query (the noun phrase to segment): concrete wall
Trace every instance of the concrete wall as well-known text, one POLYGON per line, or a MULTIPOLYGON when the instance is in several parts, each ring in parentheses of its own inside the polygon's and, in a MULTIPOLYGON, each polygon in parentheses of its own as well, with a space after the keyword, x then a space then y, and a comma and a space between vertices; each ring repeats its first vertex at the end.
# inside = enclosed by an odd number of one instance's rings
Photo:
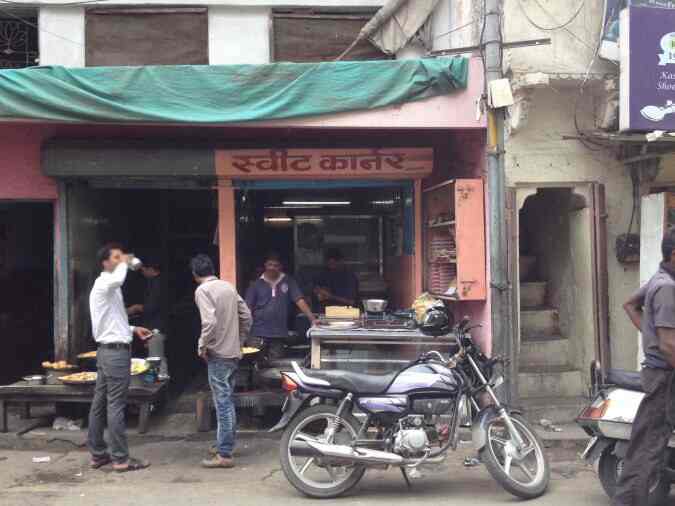
POLYGON ((0 159, 0 200, 8 199, 13 200, 53 200, 57 198, 56 182, 40 173, 40 148, 43 137, 39 127, 3 125, 0 128, 0 146, 2 146, 2 155, 0 159))
MULTIPOLYGON (((597 182, 605 185, 607 200, 607 222, 609 291, 610 335, 613 366, 618 367, 634 368, 637 345, 634 331, 620 306, 638 286, 638 265, 622 265, 617 261, 614 251, 614 244, 617 236, 626 232, 630 218, 631 208, 631 183, 623 167, 606 150, 592 151, 577 141, 563 140, 562 135, 575 132, 572 112, 577 93, 577 88, 555 88, 533 89, 528 120, 522 129, 510 135, 506 148, 506 168, 508 185, 515 186, 525 183, 553 184, 558 183, 597 182)), ((580 104, 578 119, 583 126, 593 122, 593 113, 598 97, 588 92, 580 104)), ((578 290, 590 290, 589 286, 577 286, 578 290)))
POLYGON ((60 65, 70 67, 85 67, 85 13, 83 7, 71 6, 67 7, 49 6, 39 8, 38 24, 39 28, 39 51, 40 65, 60 65))
POLYGON ((247 7, 213 6, 208 9, 209 23, 209 61, 210 65, 233 64, 263 64, 270 62, 270 24, 271 9, 264 7, 247 7))

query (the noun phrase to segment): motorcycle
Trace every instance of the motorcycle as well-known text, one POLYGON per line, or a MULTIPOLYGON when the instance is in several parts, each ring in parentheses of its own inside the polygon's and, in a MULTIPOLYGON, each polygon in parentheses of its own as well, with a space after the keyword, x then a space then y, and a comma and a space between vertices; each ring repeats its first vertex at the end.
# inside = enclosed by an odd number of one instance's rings
MULTIPOLYGON (((398 467, 409 486, 409 475, 421 465, 442 463, 449 450, 456 450, 463 416, 469 412, 473 444, 489 473, 507 491, 520 498, 531 499, 542 495, 547 489, 550 477, 549 463, 538 435, 523 417, 500 402, 494 391, 504 380, 495 370, 506 360, 486 357, 472 338, 470 321, 466 317, 454 329, 459 351, 448 360, 436 351, 425 352, 402 370, 388 375, 371 375, 339 370, 319 370, 303 369, 293 362, 293 372, 283 373, 283 386, 289 393, 284 404, 282 420, 271 431, 284 430, 280 446, 281 467, 288 481, 303 494, 316 498, 332 498, 346 493, 359 483, 367 469, 398 467), (354 414, 359 410, 362 420, 354 414)), ((441 306, 428 310, 422 330, 437 336, 449 333, 448 315, 441 306)))
MULTIPOLYGON (((582 410, 577 418, 577 422, 591 438, 586 448, 582 454, 582 458, 596 467, 602 487, 610 499, 614 496, 617 484, 623 468, 623 464, 631 434, 632 424, 644 394, 641 383, 640 372, 610 369, 604 374, 599 363, 595 360, 591 365, 591 403, 582 410)), ((671 436, 667 457, 662 471, 650 479, 648 505, 663 505, 670 492, 671 485, 675 478, 675 436, 671 436)))

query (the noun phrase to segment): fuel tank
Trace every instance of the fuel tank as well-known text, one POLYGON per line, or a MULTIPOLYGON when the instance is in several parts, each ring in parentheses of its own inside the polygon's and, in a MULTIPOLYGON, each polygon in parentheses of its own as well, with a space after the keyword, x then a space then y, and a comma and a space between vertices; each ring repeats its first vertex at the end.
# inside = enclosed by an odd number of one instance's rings
POLYGON ((443 394, 447 395, 459 393, 463 385, 463 381, 461 376, 453 370, 437 364, 418 364, 402 371, 392 383, 386 393, 387 395, 408 394, 424 391, 423 392, 443 394))

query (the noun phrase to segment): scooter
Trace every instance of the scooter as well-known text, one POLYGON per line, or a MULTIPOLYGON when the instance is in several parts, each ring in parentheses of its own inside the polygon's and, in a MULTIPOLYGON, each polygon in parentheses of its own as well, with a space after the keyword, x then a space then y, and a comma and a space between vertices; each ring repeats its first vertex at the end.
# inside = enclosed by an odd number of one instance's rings
MULTIPOLYGON (((577 418, 577 422, 591 438, 582 456, 584 460, 596 466, 599 478, 604 490, 611 499, 614 495, 619 478, 623 469, 623 463, 629 443, 633 421, 644 395, 639 372, 616 369, 610 369, 604 374, 598 361, 593 361, 591 365, 591 403, 582 410, 577 418)), ((675 435, 670 438, 668 454, 663 469, 651 479, 649 491, 649 505, 662 505, 670 493, 671 484, 675 481, 675 435)))

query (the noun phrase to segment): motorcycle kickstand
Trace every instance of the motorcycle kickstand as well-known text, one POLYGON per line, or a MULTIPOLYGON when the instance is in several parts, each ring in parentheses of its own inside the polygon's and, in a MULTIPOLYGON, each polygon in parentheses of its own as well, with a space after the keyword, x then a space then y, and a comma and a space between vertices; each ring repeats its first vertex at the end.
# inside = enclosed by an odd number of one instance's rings
POLYGON ((412 489, 412 484, 407 474, 405 467, 401 467, 400 469, 404 479, 408 488, 408 489, 412 489))

